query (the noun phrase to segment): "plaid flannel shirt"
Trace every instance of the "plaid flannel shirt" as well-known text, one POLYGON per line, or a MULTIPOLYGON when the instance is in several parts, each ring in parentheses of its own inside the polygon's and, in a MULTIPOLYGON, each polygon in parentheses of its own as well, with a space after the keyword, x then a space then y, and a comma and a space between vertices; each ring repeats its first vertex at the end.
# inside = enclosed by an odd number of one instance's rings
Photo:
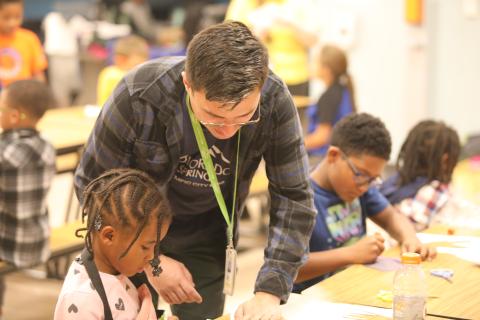
MULTIPOLYGON (((298 269, 305 261, 316 212, 313 207, 312 193, 308 181, 308 166, 298 114, 284 83, 271 73, 263 87, 261 101, 262 117, 259 123, 241 129, 240 161, 237 197, 238 208, 243 208, 251 181, 261 159, 265 160, 271 199, 271 207, 268 246, 265 251, 265 262, 258 275, 255 290, 275 294, 285 302, 292 288, 298 269)), ((149 173, 161 185, 168 184, 179 162, 180 142, 183 137, 183 113, 186 109, 184 102, 185 93, 181 73, 184 69, 184 58, 177 57, 152 60, 132 70, 119 84, 101 112, 76 172, 75 181, 77 194, 80 198, 86 185, 105 170, 118 167, 134 167, 149 173)))
POLYGON ((416 230, 421 231, 427 228, 432 220, 447 202, 450 197, 448 188, 448 184, 442 183, 438 181, 432 181, 419 189, 413 198, 407 198, 395 205, 396 208, 413 222, 416 230))
POLYGON ((35 129, 15 129, 3 132, 0 137, 0 259, 14 264, 19 267, 28 267, 46 261, 49 255, 49 224, 47 206, 47 194, 55 173, 55 150, 52 145, 43 139, 35 129))

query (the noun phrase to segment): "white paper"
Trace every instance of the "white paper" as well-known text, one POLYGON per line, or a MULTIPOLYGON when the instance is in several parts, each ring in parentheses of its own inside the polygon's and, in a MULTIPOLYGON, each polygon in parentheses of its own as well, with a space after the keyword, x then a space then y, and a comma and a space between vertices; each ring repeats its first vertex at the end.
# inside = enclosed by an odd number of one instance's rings
POLYGON ((464 260, 469 261, 475 264, 480 265, 480 238, 472 236, 464 236, 444 235, 432 234, 420 233, 416 236, 424 243, 446 242, 452 245, 452 247, 448 247, 442 246, 437 247, 437 252, 441 253, 450 254, 464 260))

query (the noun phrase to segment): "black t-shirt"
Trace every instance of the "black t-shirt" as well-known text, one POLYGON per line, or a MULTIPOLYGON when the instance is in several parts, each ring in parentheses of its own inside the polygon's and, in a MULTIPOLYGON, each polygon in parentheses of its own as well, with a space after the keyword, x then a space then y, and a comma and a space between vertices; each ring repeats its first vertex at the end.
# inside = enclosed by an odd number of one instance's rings
MULTIPOLYGON (((186 106, 184 106, 183 115, 184 137, 181 143, 181 147, 179 163, 172 179, 168 185, 168 194, 172 209, 176 216, 191 215, 197 215, 205 213, 219 207, 209 180, 198 146, 193 130, 186 106)), ((219 185, 226 202, 229 213, 231 209, 229 200, 233 195, 233 185, 235 170, 235 165, 237 142, 237 135, 227 140, 216 139, 206 128, 202 126, 203 132, 207 142, 219 185)))
POLYGON ((317 125, 323 123, 328 123, 333 126, 337 115, 339 110, 340 105, 342 98, 343 90, 346 88, 338 82, 334 82, 321 96, 317 103, 317 109, 316 113, 318 121, 317 125))

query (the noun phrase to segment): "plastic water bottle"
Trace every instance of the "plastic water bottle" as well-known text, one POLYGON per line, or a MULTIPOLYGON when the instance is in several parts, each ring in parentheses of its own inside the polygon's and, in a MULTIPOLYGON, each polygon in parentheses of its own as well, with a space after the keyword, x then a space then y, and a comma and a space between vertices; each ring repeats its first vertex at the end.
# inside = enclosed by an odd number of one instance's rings
POLYGON ((401 258, 402 266, 395 274, 394 278, 393 301, 393 320, 418 320, 425 319, 426 315, 427 286, 424 272, 420 264, 422 259, 418 253, 403 253, 401 258))

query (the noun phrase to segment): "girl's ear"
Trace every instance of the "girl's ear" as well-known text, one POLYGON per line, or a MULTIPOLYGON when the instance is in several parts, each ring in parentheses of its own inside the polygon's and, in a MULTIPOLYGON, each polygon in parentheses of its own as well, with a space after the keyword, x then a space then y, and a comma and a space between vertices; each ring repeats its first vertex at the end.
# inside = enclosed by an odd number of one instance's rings
POLYGON ((112 226, 105 226, 100 230, 99 235, 100 240, 103 244, 108 246, 113 244, 113 243, 117 236, 116 231, 112 226))

